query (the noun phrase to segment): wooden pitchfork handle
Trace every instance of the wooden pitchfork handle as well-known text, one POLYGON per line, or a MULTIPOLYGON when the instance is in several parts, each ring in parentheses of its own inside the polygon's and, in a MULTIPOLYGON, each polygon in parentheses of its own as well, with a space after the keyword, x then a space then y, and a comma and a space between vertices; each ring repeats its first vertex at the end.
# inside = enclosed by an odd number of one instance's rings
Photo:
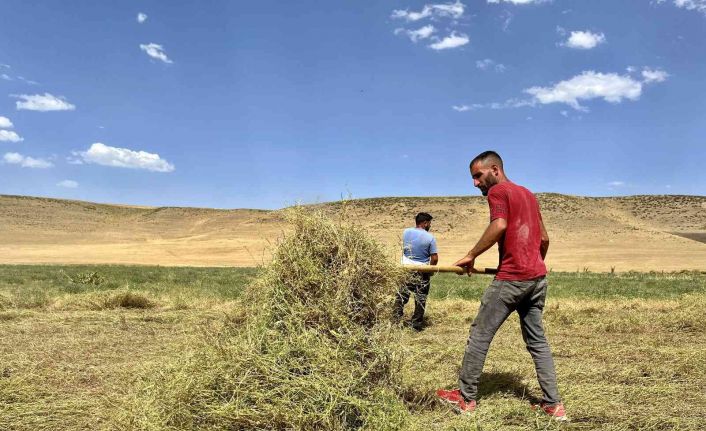
MULTIPOLYGON (((450 272, 455 273, 460 275, 465 273, 465 269, 461 267, 457 266, 424 265, 412 265, 406 264, 402 266, 408 270, 417 272, 422 273, 435 273, 450 272)), ((470 271, 475 274, 497 274, 497 268, 488 268, 478 269, 474 268, 470 271)))

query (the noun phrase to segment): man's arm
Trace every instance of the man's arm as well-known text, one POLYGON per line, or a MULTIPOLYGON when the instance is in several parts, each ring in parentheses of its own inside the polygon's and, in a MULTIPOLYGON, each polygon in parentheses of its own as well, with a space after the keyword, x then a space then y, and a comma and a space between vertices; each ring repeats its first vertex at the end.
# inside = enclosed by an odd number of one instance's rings
POLYGON ((540 216, 541 239, 540 248, 540 253, 543 261, 544 260, 548 251, 549 245, 549 237, 545 227, 543 223, 543 221, 540 216))
POLYGON ((430 257, 430 265, 437 265, 438 261, 438 256, 437 249, 436 238, 432 236, 429 246, 429 250, 428 250, 430 257))
POLYGON ((455 266, 465 267, 470 275, 476 257, 477 257, 490 248, 501 239, 507 228, 507 221, 503 218, 496 218, 490 223, 477 243, 467 254, 465 257, 457 261, 454 265, 455 266))

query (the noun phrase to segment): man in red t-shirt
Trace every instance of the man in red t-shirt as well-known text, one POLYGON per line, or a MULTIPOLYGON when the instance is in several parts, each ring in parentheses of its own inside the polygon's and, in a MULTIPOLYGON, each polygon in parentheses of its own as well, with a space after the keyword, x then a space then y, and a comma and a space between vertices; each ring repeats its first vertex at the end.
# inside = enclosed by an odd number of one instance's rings
POLYGON ((459 378, 459 390, 440 390, 436 393, 443 400, 451 403, 463 413, 470 413, 475 409, 478 392, 478 384, 489 347, 496 332, 511 313, 516 310, 519 315, 523 339, 534 361, 539 383, 543 393, 541 408, 557 420, 567 420, 564 407, 561 402, 557 387, 555 368, 550 348, 545 337, 542 322, 542 315, 547 289, 545 258, 550 243, 535 196, 527 189, 513 183, 505 176, 502 160, 495 151, 485 151, 471 161, 470 168, 474 183, 488 199, 490 210, 490 223, 476 245, 461 259, 453 265, 463 267, 471 276, 476 258, 498 242, 500 260, 496 277, 483 295, 478 313, 471 326, 471 331, 466 347, 459 378))

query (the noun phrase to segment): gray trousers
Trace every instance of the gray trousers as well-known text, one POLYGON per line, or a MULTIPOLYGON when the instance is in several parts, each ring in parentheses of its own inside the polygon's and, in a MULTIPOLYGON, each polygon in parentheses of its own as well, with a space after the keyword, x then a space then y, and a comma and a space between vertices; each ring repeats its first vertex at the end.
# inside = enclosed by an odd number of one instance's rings
POLYGON ((545 337, 542 321, 542 314, 548 285, 545 277, 523 281, 512 281, 494 280, 484 293, 478 313, 472 324, 459 377, 460 390, 465 400, 477 400, 478 384, 490 344, 496 332, 513 311, 518 311, 522 334, 527 349, 531 355, 534 362, 538 380, 543 393, 543 403, 552 404, 560 403, 555 368, 550 347, 545 337))

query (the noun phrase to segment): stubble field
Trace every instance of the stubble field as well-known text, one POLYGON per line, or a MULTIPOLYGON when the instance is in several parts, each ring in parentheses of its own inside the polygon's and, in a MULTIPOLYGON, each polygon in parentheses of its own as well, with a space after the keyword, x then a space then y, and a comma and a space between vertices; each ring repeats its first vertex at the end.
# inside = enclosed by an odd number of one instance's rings
MULTIPOLYGON (((434 276, 425 332, 418 333, 397 328, 396 341, 405 354, 405 365, 401 371, 405 387, 406 429, 473 430, 525 430, 548 429, 604 430, 703 430, 706 420, 706 322, 702 315, 706 302, 706 275, 699 272, 602 274, 582 272, 551 272, 549 296, 545 312, 545 327, 557 364, 560 389, 572 422, 562 426, 530 410, 530 404, 540 394, 529 354, 524 349, 516 316, 511 316, 493 341, 482 379, 479 410, 471 417, 461 417, 434 401, 435 388, 454 386, 470 324, 489 277, 434 276)), ((139 394, 144 394, 160 371, 185 362, 235 320, 242 307, 242 292, 258 273, 257 269, 151 267, 147 266, 0 266, 0 430, 55 430, 138 429, 131 420, 139 394)), ((372 429, 388 429, 383 422, 372 429)))

